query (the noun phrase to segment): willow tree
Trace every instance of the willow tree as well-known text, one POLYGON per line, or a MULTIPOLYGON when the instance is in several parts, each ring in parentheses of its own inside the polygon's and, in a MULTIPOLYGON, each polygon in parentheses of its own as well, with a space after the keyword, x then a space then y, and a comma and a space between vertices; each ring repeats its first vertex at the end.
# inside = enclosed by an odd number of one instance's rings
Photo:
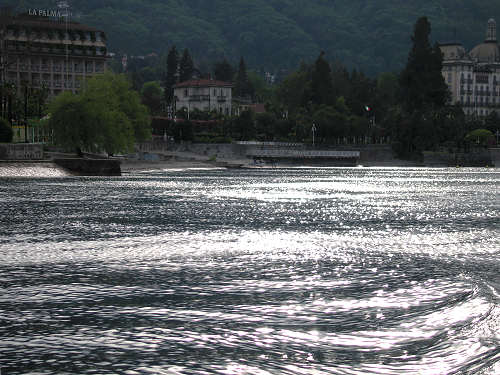
POLYGON ((84 150, 92 152, 106 151, 108 153, 126 152, 132 150, 135 142, 143 141, 151 137, 150 121, 147 109, 141 102, 138 93, 132 90, 130 84, 124 75, 106 74, 95 77, 88 81, 84 90, 78 94, 65 92, 56 97, 49 107, 50 117, 48 126, 53 131, 55 143, 69 150, 84 150))

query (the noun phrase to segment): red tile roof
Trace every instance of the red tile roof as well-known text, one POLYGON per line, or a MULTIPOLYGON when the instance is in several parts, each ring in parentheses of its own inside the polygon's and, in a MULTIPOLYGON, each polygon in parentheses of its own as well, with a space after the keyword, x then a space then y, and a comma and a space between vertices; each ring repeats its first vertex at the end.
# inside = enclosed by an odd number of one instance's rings
POLYGON ((199 79, 197 80, 192 80, 181 82, 175 85, 174 84, 174 88, 193 87, 233 87, 232 83, 230 82, 219 81, 215 80, 203 79, 199 79))

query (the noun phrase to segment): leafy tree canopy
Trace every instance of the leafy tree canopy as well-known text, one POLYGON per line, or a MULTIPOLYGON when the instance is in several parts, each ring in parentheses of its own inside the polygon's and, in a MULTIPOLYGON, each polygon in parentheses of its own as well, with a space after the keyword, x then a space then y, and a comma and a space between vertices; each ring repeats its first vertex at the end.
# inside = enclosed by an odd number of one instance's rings
POLYGON ((12 141, 13 137, 13 131, 10 125, 6 119, 0 118, 0 143, 9 143, 12 141))
POLYGON ((95 77, 88 81, 85 89, 79 94, 65 92, 55 98, 50 105, 50 116, 49 127, 54 131, 55 143, 68 149, 79 149, 94 152, 105 151, 109 153, 123 152, 132 150, 134 142, 140 142, 151 137, 150 121, 147 108, 141 104, 139 94, 130 89, 130 84, 124 76, 108 73, 95 77))

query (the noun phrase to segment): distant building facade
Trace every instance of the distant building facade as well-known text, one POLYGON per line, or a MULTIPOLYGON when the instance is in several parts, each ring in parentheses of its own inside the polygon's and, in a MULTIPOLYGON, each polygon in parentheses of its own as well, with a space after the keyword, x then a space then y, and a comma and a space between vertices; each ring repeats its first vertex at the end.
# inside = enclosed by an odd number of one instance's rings
POLYGON ((23 87, 36 88, 45 88, 51 97, 65 91, 77 92, 82 86, 85 80, 95 75, 104 73, 107 68, 107 60, 106 37, 103 31, 78 23, 72 22, 66 17, 60 17, 60 13, 40 12, 29 12, 24 14, 16 15, 3 15, 1 27, 0 53, 3 65, 0 78, 2 82, 13 83, 20 92, 23 87))
POLYGON ((191 80, 179 83, 174 86, 174 96, 177 110, 184 108, 189 111, 196 109, 202 111, 216 111, 225 115, 230 115, 232 106, 232 83, 206 79, 199 79, 195 80, 191 80))
POLYGON ((443 66, 442 73, 451 93, 451 103, 461 106, 465 114, 471 116, 486 116, 495 111, 500 114, 500 49, 497 40, 497 29, 495 20, 489 19, 487 26, 486 40, 467 53, 461 43, 453 43, 441 44, 440 48, 443 54, 443 66))

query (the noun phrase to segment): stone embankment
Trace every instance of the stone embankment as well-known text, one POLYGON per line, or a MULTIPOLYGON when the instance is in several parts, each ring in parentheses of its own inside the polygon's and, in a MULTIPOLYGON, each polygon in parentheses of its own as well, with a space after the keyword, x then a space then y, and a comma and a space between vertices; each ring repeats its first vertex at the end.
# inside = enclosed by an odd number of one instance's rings
POLYGON ((38 176, 69 176, 73 175, 88 176, 121 176, 120 160, 90 157, 82 158, 71 157, 44 153, 43 145, 39 144, 0 144, 0 176, 11 176, 16 177, 29 176, 33 177, 38 176))

